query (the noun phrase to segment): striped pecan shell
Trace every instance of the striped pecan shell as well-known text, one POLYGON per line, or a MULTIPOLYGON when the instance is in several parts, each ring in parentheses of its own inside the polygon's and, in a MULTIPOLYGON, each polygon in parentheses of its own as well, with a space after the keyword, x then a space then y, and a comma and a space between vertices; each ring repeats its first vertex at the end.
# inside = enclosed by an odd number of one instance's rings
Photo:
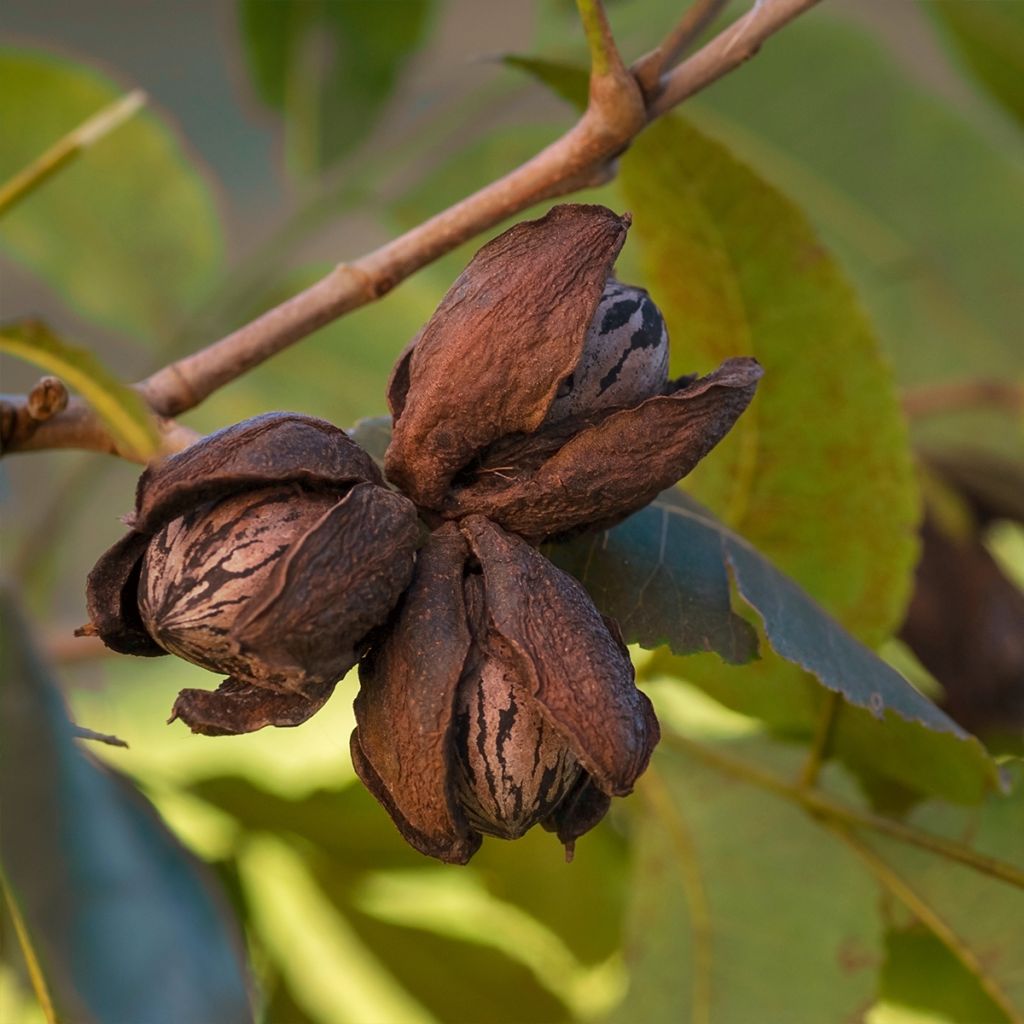
POLYGON ((649 700, 635 687, 632 666, 614 626, 602 618, 579 583, 557 569, 529 545, 484 518, 475 516, 437 529, 420 552, 414 578, 386 635, 360 663, 360 690, 355 703, 357 726, 351 741, 355 769, 410 844, 428 856, 465 864, 480 845, 482 833, 516 839, 536 823, 556 832, 570 854, 576 839, 602 819, 612 796, 626 795, 646 766, 659 732, 649 700))
POLYGON ((269 725, 297 725, 324 704, 338 679, 357 662, 369 633, 387 617, 411 577, 418 534, 417 512, 408 500, 385 488, 372 461, 344 432, 323 421, 292 414, 270 414, 230 427, 147 469, 139 482, 131 532, 102 556, 87 581, 87 599, 92 628, 115 651, 152 656, 170 653, 229 677, 216 692, 185 690, 173 709, 195 732, 245 733, 269 725))

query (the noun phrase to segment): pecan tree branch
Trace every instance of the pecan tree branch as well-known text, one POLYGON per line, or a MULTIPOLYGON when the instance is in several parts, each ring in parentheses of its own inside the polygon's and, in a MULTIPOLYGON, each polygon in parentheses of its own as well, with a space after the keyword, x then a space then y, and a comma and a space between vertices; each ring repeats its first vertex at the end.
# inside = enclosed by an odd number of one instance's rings
MULTIPOLYGON (((156 414, 169 417, 191 409, 224 385, 343 314, 379 298, 408 276, 475 236, 536 203, 608 181, 614 175, 614 161, 647 124, 752 56, 765 39, 819 0, 758 0, 750 11, 666 76, 658 98, 645 106, 636 78, 623 67, 608 31, 603 9, 597 0, 580 0, 592 49, 600 58, 593 63, 589 105, 575 126, 521 166, 388 243, 353 262, 340 264, 320 281, 218 341, 155 372, 137 386, 156 414)), ((10 450, 59 446, 111 451, 111 443, 101 444, 102 428, 73 403, 25 442, 14 442, 10 450)))
POLYGON ((631 67, 632 73, 648 103, 652 102, 661 90, 662 76, 682 55, 697 38, 717 17, 727 5, 730 0, 695 0, 670 32, 659 45, 636 60, 631 67))
POLYGON ((662 115, 684 100, 705 88, 755 55, 764 41, 796 17, 816 4, 819 0, 757 0, 750 11, 716 36, 703 47, 673 70, 664 80, 661 91, 648 108, 651 119, 662 115))

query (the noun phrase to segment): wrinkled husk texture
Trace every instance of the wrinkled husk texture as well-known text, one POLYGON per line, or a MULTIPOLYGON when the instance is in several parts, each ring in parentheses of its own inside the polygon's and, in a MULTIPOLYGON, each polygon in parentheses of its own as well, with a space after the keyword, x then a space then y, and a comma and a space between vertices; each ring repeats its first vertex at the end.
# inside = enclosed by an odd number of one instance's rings
POLYGON ((386 619, 410 579, 419 532, 416 510, 408 500, 386 488, 373 462, 343 431, 321 420, 293 414, 269 414, 230 427, 145 470, 139 482, 130 532, 102 556, 86 582, 91 627, 113 650, 147 656, 171 653, 229 677, 215 693, 188 689, 179 696, 173 712, 195 731, 214 734, 248 732, 266 725, 296 725, 323 705, 338 679, 358 661, 369 633, 386 619))
POLYGON ((356 770, 410 843, 426 855, 464 864, 479 846, 482 832, 513 839, 537 822, 556 833, 567 847, 604 816, 611 796, 627 794, 647 764, 659 734, 651 703, 636 687, 629 657, 614 629, 601 616, 582 587, 526 543, 479 515, 437 529, 420 553, 414 579, 386 636, 361 663, 352 749, 356 770), (493 674, 503 685, 489 685, 493 674))
MULTIPOLYGON (((588 410, 559 397, 559 387, 586 365, 586 347, 600 332, 602 317, 595 317, 604 296, 614 303, 619 283, 608 279, 630 222, 603 207, 574 204, 555 207, 542 219, 517 225, 482 248, 449 291, 428 324, 398 360, 388 389, 395 430, 384 461, 387 475, 422 507, 441 519, 457 520, 480 513, 534 543, 619 522, 687 474, 722 439, 751 401, 763 370, 753 358, 732 358, 706 377, 666 381, 648 395, 639 395, 628 378, 621 376, 623 404, 615 405, 612 387, 588 410), (549 416, 555 403, 566 403, 569 415, 549 416)), ((651 327, 621 335, 624 352, 650 343, 651 327)))

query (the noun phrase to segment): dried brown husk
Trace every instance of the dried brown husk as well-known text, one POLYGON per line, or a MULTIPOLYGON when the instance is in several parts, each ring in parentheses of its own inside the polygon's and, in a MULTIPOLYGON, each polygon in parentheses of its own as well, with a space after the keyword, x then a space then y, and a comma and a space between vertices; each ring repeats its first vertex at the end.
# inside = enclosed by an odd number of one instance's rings
POLYGON ((479 847, 481 830, 507 836, 519 834, 535 820, 557 833, 567 847, 603 817, 611 795, 625 795, 646 766, 659 734, 649 699, 636 689, 627 651, 580 586, 523 541, 478 515, 437 529, 421 551, 414 580, 382 642, 360 665, 361 689, 355 703, 357 726, 352 738, 353 761, 362 780, 391 815, 404 837, 421 852, 450 862, 465 863, 479 847), (465 802, 467 752, 458 748, 457 716, 480 692, 482 661, 497 656, 499 663, 493 670, 513 678, 516 700, 505 709, 505 741, 476 733, 472 738, 494 774, 506 777, 491 789, 490 800, 465 802), (516 728, 519 701, 529 701, 529 713, 564 746, 564 759, 549 749, 528 778, 509 773, 524 760, 501 744, 549 743, 537 730, 528 734, 516 728), (560 772, 558 790, 537 772, 546 768, 560 772))
POLYGON ((633 408, 612 410, 590 420, 566 421, 532 435, 506 440, 452 487, 441 514, 454 519, 481 513, 534 543, 580 530, 609 527, 642 507, 687 474, 723 438, 752 400, 763 369, 753 358, 733 358, 705 378, 688 379, 633 408))
POLYGON ((445 296, 434 315, 397 363, 389 383, 388 399, 394 421, 394 432, 385 463, 388 476, 419 505, 440 508, 452 478, 488 446, 504 436, 533 432, 543 421, 561 382, 579 363, 587 330, 615 259, 624 242, 629 219, 600 206, 573 204, 555 207, 541 219, 518 224, 482 247, 445 296))
POLYGON ((733 358, 704 378, 685 377, 667 384, 662 393, 640 398, 628 406, 595 409, 574 419, 548 416, 560 384, 578 369, 587 334, 606 285, 624 287, 608 279, 630 221, 602 207, 570 204, 553 208, 543 219, 517 225, 480 250, 442 301, 435 314, 396 364, 388 391, 395 427, 385 462, 387 474, 424 509, 444 520, 481 513, 534 543, 619 522, 687 474, 722 439, 752 400, 763 370, 753 358, 733 358))
POLYGON ((295 725, 320 707, 337 681, 359 659, 368 634, 387 617, 411 577, 419 530, 415 509, 407 499, 386 489, 372 461, 344 432, 323 421, 294 414, 270 414, 211 435, 189 449, 147 469, 139 483, 133 529, 101 558, 88 579, 87 598, 92 626, 108 646, 126 653, 154 655, 171 651, 231 678, 216 693, 183 692, 174 713, 197 732, 248 732, 267 724, 295 725), (260 520, 270 506, 272 518, 260 520), (237 586, 243 577, 252 587, 237 586), (140 609, 140 581, 145 598, 140 609), (186 538, 175 547, 172 537, 186 538))

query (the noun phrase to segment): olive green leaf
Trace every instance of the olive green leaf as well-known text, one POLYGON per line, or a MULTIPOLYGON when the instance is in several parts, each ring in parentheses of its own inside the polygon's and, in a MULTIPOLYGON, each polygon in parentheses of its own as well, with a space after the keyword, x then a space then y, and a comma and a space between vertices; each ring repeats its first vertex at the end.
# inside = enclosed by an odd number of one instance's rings
POLYGON ((1024 126, 1024 7, 1018 3, 987 3, 968 0, 935 0, 924 7, 934 18, 978 82, 1024 126))

